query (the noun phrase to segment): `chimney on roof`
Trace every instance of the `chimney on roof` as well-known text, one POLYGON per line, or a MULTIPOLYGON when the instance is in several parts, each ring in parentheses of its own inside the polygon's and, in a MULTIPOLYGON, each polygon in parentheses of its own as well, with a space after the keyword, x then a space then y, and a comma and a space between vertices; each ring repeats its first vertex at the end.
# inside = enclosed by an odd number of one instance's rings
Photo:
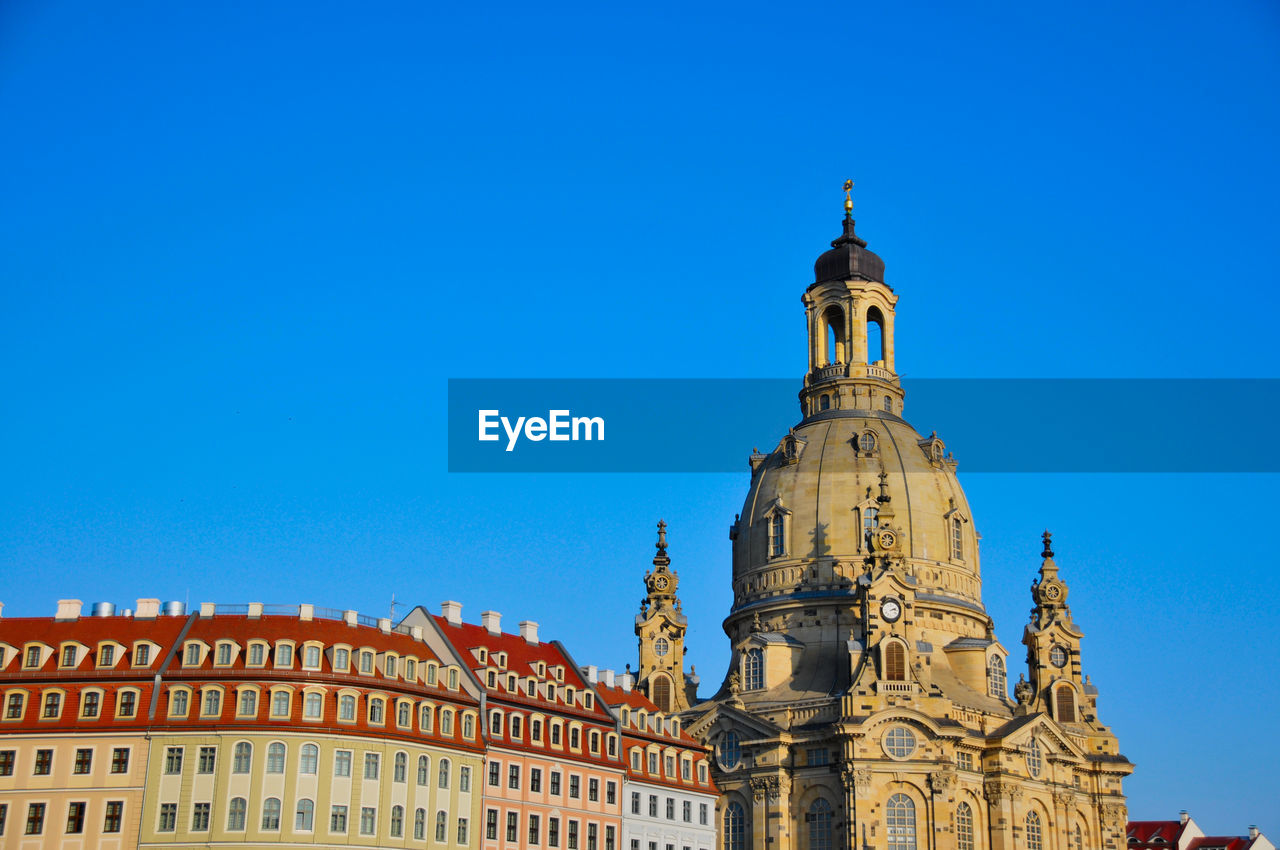
POLYGON ((455 601, 444 601, 441 605, 441 611, 442 615, 451 626, 459 626, 463 623, 461 614, 462 608, 462 604, 455 601))
POLYGON ((490 635, 501 635, 501 613, 491 610, 482 612, 481 617, 481 624, 490 635))
POLYGON ((606 669, 602 671, 602 680, 606 687, 613 688, 615 687, 615 672, 611 669, 606 669))
POLYGON ((1181 810, 1179 814, 1180 823, 1184 825, 1188 822, 1189 818, 1188 810, 1181 810))
POLYGON ((154 599, 146 599, 139 598, 136 603, 134 619, 154 619, 158 617, 160 612, 160 601, 158 598, 154 599))
POLYGON ((590 684, 596 684, 598 680, 598 669, 596 665, 589 665, 585 668, 586 678, 590 684))
POLYGON ((1253 840, 1257 839, 1259 835, 1259 831, 1256 825, 1249 825, 1249 838, 1253 840))
POLYGON ((521 637, 527 642, 533 644, 538 644, 538 622, 529 620, 519 622, 519 632, 521 637))
POLYGON ((63 599, 65 600, 58 600, 55 619, 60 621, 71 620, 76 620, 79 618, 82 606, 82 600, 63 599))
POLYGON ((621 689, 625 692, 631 692, 633 684, 633 676, 628 672, 621 677, 620 682, 621 689))

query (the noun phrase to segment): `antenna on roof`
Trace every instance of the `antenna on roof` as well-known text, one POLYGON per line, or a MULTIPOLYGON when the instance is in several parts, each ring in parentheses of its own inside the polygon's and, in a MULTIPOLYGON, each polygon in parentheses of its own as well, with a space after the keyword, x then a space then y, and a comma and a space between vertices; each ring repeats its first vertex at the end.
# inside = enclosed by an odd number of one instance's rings
POLYGON ((394 592, 392 592, 389 613, 389 617, 394 623, 395 617, 395 611, 397 604, 394 592))

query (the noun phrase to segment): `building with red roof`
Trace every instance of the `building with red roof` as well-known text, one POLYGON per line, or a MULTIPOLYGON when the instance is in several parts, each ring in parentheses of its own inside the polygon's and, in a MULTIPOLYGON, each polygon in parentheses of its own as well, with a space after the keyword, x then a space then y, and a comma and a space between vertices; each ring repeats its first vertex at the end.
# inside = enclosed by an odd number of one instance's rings
POLYGON ((1132 850, 1275 850, 1274 845, 1252 825, 1246 836, 1206 836, 1187 812, 1182 811, 1178 820, 1166 821, 1128 821, 1126 844, 1132 850))

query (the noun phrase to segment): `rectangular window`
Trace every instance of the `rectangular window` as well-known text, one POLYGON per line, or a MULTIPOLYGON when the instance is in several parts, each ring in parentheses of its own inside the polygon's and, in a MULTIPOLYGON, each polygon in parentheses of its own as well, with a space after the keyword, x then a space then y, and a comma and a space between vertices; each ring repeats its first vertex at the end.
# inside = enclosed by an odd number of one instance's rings
POLYGON ((577 775, 570 775, 569 780, 569 797, 572 799, 576 799, 580 798, 580 777, 577 775))
POLYGON ((597 841, 598 829, 598 825, 594 823, 588 823, 587 828, 587 846, 586 850, 598 850, 597 841))
POLYGON ((632 791, 631 794, 631 814, 640 814, 641 810, 641 793, 632 791))
POLYGON ((114 748, 112 754, 111 768, 110 772, 114 774, 120 774, 127 773, 129 768, 130 748, 114 748))
POLYGON ((595 778, 590 778, 588 781, 588 800, 591 802, 598 802, 599 798, 599 780, 595 778))
POLYGON ((682 804, 682 820, 686 823, 692 822, 692 805, 691 801, 684 801, 682 804))
POLYGON ((122 827, 123 801, 108 801, 106 804, 103 829, 103 833, 120 833, 122 827))
POLYGON ((458 818, 457 825, 457 843, 461 846, 466 846, 468 838, 468 818, 458 818))
POLYGON ((334 763, 334 777, 350 777, 352 764, 352 751, 339 750, 335 752, 334 763))
POLYGON ((0 776, 8 776, 13 775, 16 756, 16 751, 12 750, 4 750, 0 752, 0 776))
POLYGON ((36 751, 33 775, 50 775, 52 766, 53 754, 53 749, 41 749, 36 751))
POLYGON ((666 800, 666 818, 669 820, 675 820, 675 802, 674 798, 667 797, 666 800))
POLYGON ((616 804, 617 800, 617 787, 615 781, 608 781, 606 785, 606 804, 611 806, 616 804))
POLYGON ((531 768, 530 775, 529 790, 534 793, 541 793, 541 784, 542 770, 538 768, 531 768))
POLYGON ((276 667, 282 666, 287 667, 292 666, 293 662, 293 647, 288 644, 280 644, 276 650, 276 667))
POLYGON ((364 778, 376 780, 379 776, 380 760, 380 754, 376 753, 368 752, 365 754, 364 767, 364 778))
POLYGON ((657 753, 649 753, 648 760, 648 773, 655 776, 658 775, 659 769, 659 757, 657 753))
POLYGON ((185 666, 198 666, 200 658, 200 648, 196 643, 191 643, 186 646, 185 658, 184 662, 185 666))
POLYGON ((182 770, 184 747, 167 747, 166 750, 164 773, 170 775, 180 774, 182 770))
POLYGON ((45 695, 43 718, 56 718, 60 715, 61 695, 56 693, 50 693, 45 695))
POLYGON ((550 774, 550 794, 556 796, 560 796, 561 792, 561 773, 558 771, 552 771, 550 774))
POLYGON ((4 836, 7 819, 8 803, 0 803, 0 836, 4 836))
POLYGON ((641 771, 641 754, 639 750, 632 750, 631 755, 631 765, 633 771, 641 771))
POLYGON ((83 833, 86 803, 82 802, 72 802, 68 804, 68 813, 65 833, 72 834, 78 834, 83 833))
POLYGON ((509 765, 508 786, 511 789, 519 789, 520 785, 520 766, 516 764, 509 765))
POLYGON ((671 778, 675 778, 675 758, 672 756, 666 756, 664 760, 664 772, 666 777, 671 778))
POLYGON ((654 818, 658 817, 658 797, 655 795, 649 795, 648 800, 648 812, 649 816, 654 818))
POLYGON ((362 835, 374 835, 376 832, 376 809, 372 807, 361 807, 361 818, 360 831, 362 835))
POLYGON ((973 770, 973 761, 972 754, 967 752, 959 752, 957 755, 957 765, 960 769, 967 770, 973 770))
POLYGON ((40 666, 40 657, 41 653, 39 647, 31 647, 27 649, 25 667, 32 668, 40 666))
POLYGON ((131 718, 135 716, 137 696, 135 692, 131 691, 126 691, 120 694, 118 709, 118 715, 123 718, 131 718))
POLYGON ((490 762, 488 769, 488 784, 493 787, 499 787, 500 783, 500 763, 496 762, 490 762))
POLYGON ((73 769, 72 773, 82 775, 91 773, 93 752, 92 748, 80 748, 75 751, 73 769))
POLYGON ((42 834, 44 824, 46 804, 42 803, 34 803, 29 805, 26 827, 25 831, 27 835, 37 835, 42 834))
POLYGON ((701 784, 707 784, 708 780, 708 774, 706 762, 699 762, 698 767, 698 782, 701 784))
POLYGON ((211 803, 194 803, 192 813, 191 831, 196 832, 201 832, 208 831, 209 827, 211 803))
POLYGON ((216 664, 220 666, 225 666, 231 664, 232 650, 231 644, 219 644, 217 651, 217 657, 216 664))
POLYGON ((115 660, 115 647, 112 645, 106 645, 101 648, 98 661, 100 667, 109 667, 113 665, 115 660))
POLYGON ((681 759, 681 779, 684 781, 690 781, 692 778, 692 762, 687 759, 681 759))
POLYGON ((513 842, 517 841, 518 831, 518 812, 507 812, 506 835, 506 841, 513 842))
POLYGON ((21 719, 24 707, 24 695, 20 693, 14 693, 9 695, 6 708, 6 719, 21 719))
POLYGON ((708 804, 704 803, 699 803, 699 825, 708 825, 708 804))
POLYGON ((148 666, 150 662, 151 646, 146 644, 136 646, 134 654, 134 666, 148 666))
POLYGON ((567 850, 578 850, 579 821, 573 820, 569 820, 567 826, 567 850))
POLYGON ((615 850, 616 840, 616 831, 614 826, 610 825, 606 825, 605 830, 605 850, 615 850))
POLYGON ((265 646, 262 644, 252 644, 249 650, 249 658, 248 662, 249 666, 263 666, 265 662, 265 646))
POLYGON ((75 667, 77 660, 77 647, 73 646, 68 646, 63 649, 62 666, 65 667, 75 667))
POLYGON ((487 840, 497 840, 498 836, 498 811, 495 809, 488 809, 486 813, 486 829, 485 836, 487 840))
POLYGON ((559 847, 560 836, 559 838, 560 818, 548 817, 547 839, 548 838, 548 847, 559 847))
POLYGON ((176 829, 176 819, 177 803, 165 803, 160 806, 158 832, 174 832, 176 829))
POLYGON ((807 764, 811 766, 816 766, 827 765, 829 762, 829 751, 825 748, 815 748, 807 750, 807 764))
POLYGON ((211 774, 214 772, 216 759, 216 748, 211 746, 200 746, 199 752, 197 772, 200 774, 211 774))
POLYGON ((331 815, 329 829, 330 832, 339 833, 345 833, 347 830, 348 807, 344 805, 333 805, 331 808, 331 815))

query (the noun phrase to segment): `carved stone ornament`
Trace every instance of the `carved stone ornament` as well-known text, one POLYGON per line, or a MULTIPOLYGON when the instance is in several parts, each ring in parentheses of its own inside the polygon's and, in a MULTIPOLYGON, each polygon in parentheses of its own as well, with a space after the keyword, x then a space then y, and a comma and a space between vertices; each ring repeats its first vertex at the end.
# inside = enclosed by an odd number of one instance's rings
POLYGON ((769 776, 767 777, 759 777, 751 779, 750 783, 753 793, 753 797, 756 803, 762 802, 767 798, 770 803, 777 803, 781 793, 789 793, 790 789, 789 779, 783 789, 782 784, 777 776, 769 776))
POLYGON ((984 795, 992 805, 1002 805, 1008 802, 1018 802, 1023 797, 1023 789, 1015 784, 994 780, 984 783, 984 795))
POLYGON ((933 792, 940 795, 946 793, 955 787, 957 783, 957 776, 954 768, 948 767, 930 773, 928 777, 929 783, 933 792))
POLYGON ((1033 693, 1033 688, 1031 684, 1025 680, 1024 676, 1020 674, 1019 680, 1014 687, 1014 695, 1019 705, 1029 705, 1032 699, 1033 693))
POLYGON ((1124 804, 1116 803, 1107 803, 1100 806, 1100 817, 1104 827, 1109 831, 1118 834, 1124 832, 1127 822, 1127 808, 1124 804))
POLYGON ((870 789, 872 777, 870 769, 866 767, 855 767, 846 764, 841 772, 842 783, 847 790, 852 788, 856 796, 863 797, 867 795, 870 789))

